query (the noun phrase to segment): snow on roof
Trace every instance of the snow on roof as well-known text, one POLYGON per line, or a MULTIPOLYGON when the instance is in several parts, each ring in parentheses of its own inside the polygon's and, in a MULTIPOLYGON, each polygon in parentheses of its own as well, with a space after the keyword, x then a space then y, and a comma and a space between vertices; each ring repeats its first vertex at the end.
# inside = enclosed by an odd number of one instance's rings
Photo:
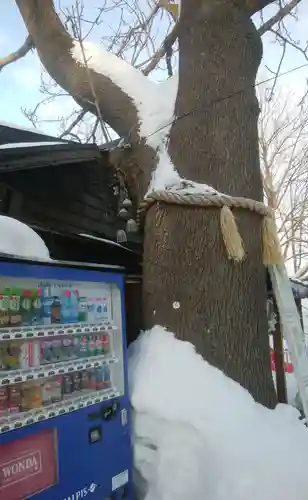
POLYGON ((2 253, 14 256, 42 260, 50 260, 50 254, 44 242, 36 232, 25 224, 15 219, 6 216, 0 215, 0 232, 1 236, 0 243, 0 253, 2 253))
POLYGON ((257 403, 245 389, 205 361, 196 352, 192 344, 178 340, 162 327, 157 326, 141 335, 129 348, 129 385, 134 413, 134 444, 135 466, 147 486, 147 500, 163 499, 174 500, 200 499, 221 500, 307 500, 308 478, 306 467, 308 455, 308 430, 299 420, 299 413, 291 406, 279 404, 275 410, 270 410, 257 403))
POLYGON ((134 251, 124 246, 117 242, 110 240, 102 238, 96 236, 83 233, 79 233, 79 236, 95 240, 95 241, 99 241, 103 243, 110 244, 108 245, 116 246, 127 251, 132 252, 134 251))
POLYGON ((34 134, 40 135, 44 135, 49 136, 49 134, 47 134, 44 132, 38 129, 29 127, 29 128, 18 125, 14 123, 9 122, 2 120, 0 120, 0 126, 2 126, 14 129, 23 131, 30 132, 34 134))
POLYGON ((12 143, 4 144, 0 145, 0 149, 11 149, 27 147, 34 147, 47 146, 62 145, 67 143, 61 142, 22 142, 20 143, 12 143))

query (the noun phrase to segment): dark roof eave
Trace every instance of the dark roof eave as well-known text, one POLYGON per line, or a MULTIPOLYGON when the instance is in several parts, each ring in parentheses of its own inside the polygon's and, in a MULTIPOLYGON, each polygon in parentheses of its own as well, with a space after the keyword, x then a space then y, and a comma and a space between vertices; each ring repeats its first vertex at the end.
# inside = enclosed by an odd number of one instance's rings
POLYGON ((47 145, 42 145, 27 147, 22 147, 5 149, 1 149, 0 160, 0 174, 12 171, 31 169, 40 167, 44 167, 61 164, 67 164, 86 161, 97 160, 102 159, 102 153, 95 144, 63 143, 65 144, 47 145))

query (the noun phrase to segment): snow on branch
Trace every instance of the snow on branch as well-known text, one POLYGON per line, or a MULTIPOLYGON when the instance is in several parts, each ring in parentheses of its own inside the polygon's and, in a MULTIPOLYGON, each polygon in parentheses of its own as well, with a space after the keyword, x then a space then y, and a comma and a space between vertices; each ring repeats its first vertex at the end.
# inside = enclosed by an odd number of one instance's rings
POLYGON ((31 36, 29 35, 26 39, 22 46, 16 51, 11 53, 4 57, 0 58, 0 72, 6 66, 24 57, 28 52, 34 48, 34 45, 31 36))
POLYGON ((147 143, 155 149, 161 144, 161 139, 166 135, 167 131, 166 126, 173 116, 175 99, 177 91, 177 78, 170 79, 166 82, 158 84, 149 80, 142 72, 102 47, 91 42, 85 41, 82 45, 77 41, 73 43, 72 55, 79 65, 83 66, 85 56, 87 66, 95 72, 111 80, 116 86, 132 100, 137 112, 139 123, 135 125, 139 130, 139 136, 146 139, 147 143))

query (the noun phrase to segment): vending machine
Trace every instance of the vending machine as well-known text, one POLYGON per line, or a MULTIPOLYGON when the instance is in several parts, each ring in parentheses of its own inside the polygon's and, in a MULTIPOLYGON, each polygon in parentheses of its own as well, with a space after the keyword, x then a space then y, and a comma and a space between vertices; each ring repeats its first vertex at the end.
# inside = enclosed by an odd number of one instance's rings
POLYGON ((100 500, 132 500, 131 474, 132 470, 132 458, 127 381, 126 349, 124 309, 124 275, 121 269, 83 264, 56 262, 44 263, 0 257, 0 500, 100 500))

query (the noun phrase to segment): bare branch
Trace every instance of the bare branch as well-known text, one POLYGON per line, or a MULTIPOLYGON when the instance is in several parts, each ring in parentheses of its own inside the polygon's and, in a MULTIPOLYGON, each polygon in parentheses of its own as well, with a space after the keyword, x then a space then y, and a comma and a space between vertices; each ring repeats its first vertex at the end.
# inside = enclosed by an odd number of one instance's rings
MULTIPOLYGON (((44 0, 44 2, 37 2, 37 0, 15 0, 27 28, 38 51, 41 60, 49 75, 64 89, 68 92, 82 108, 96 114, 96 107, 93 103, 93 98, 87 70, 73 58, 72 51, 74 42, 62 23, 54 8, 53 0, 44 0)), ((90 69, 94 87, 99 90, 98 94, 99 108, 103 111, 106 122, 122 136, 127 136, 138 121, 136 108, 131 98, 109 78, 90 69)))
POLYGON ((0 58, 0 72, 6 66, 24 57, 28 52, 34 48, 34 45, 31 36, 29 35, 26 39, 22 46, 16 51, 11 53, 8 55, 2 58, 0 58))
POLYGON ((281 39, 284 43, 288 44, 297 50, 300 51, 307 61, 308 61, 307 49, 308 48, 304 49, 294 42, 277 31, 271 29, 268 31, 270 31, 277 37, 281 39))
POLYGON ((176 23, 173 28, 172 30, 167 36, 161 47, 154 55, 152 59, 143 71, 144 74, 147 75, 156 68, 156 67, 160 61, 166 54, 169 48, 173 47, 172 46, 175 42, 178 36, 179 27, 179 23, 176 23))
POLYGON ((265 197, 269 206, 274 209, 278 234, 285 260, 293 262, 294 273, 302 265, 302 261, 308 251, 308 165, 308 149, 307 145, 308 133, 308 107, 296 107, 292 101, 292 94, 277 93, 277 87, 273 99, 270 103, 265 95, 264 90, 260 89, 261 112, 259 126, 260 161, 262 169, 265 197))
MULTIPOLYGON (((280 22, 296 8, 302 0, 291 0, 288 4, 283 7, 273 16, 268 20, 260 27, 258 31, 261 36, 266 32, 270 30, 276 24, 280 22)), ((268 2, 266 3, 270 3, 272 2, 268 2)))
POLYGON ((68 135, 70 135, 72 131, 76 126, 79 122, 80 123, 86 114, 88 112, 85 110, 81 110, 81 111, 66 130, 58 137, 61 138, 61 139, 68 135))

